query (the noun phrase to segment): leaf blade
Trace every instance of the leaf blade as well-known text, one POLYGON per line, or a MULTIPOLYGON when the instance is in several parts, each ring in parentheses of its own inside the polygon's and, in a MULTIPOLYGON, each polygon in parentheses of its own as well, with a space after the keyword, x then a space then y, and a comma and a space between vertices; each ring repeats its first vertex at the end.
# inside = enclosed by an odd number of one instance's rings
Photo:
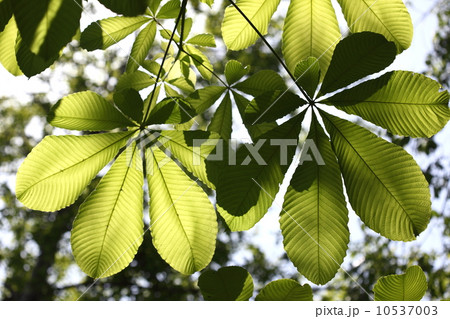
POLYGON ((322 77, 326 73, 335 47, 341 36, 336 16, 330 0, 321 0, 317 1, 307 0, 292 0, 289 6, 283 29, 282 44, 282 52, 289 70, 293 72, 299 62, 313 56, 319 60, 322 77))
POLYGON ((121 127, 134 126, 133 123, 126 119, 120 112, 116 110, 112 104, 96 93, 91 91, 84 91, 66 96, 55 104, 51 109, 48 116, 48 121, 51 125, 71 130, 88 131, 105 131, 121 127))
POLYGON ((137 146, 133 143, 120 155, 106 175, 102 179, 96 188, 80 207, 79 212, 74 222, 71 237, 71 245, 76 262, 85 273, 94 278, 104 278, 119 272, 127 266, 133 259, 142 241, 144 232, 143 213, 143 175, 142 164, 137 146))
POLYGON ((402 0, 366 0, 362 1, 338 0, 352 33, 368 31, 384 35, 388 40, 396 43, 398 53, 407 49, 411 45, 413 34, 413 27, 410 15, 402 0))
POLYGON ((92 23, 81 33, 80 46, 89 51, 100 49, 106 49, 122 40, 140 27, 145 23, 149 21, 149 18, 140 16, 136 17, 124 17, 118 16, 97 21, 92 23))
MULTIPOLYGON (((242 15, 234 6, 231 5, 226 8, 222 26, 222 34, 224 42, 229 50, 235 50, 235 51, 244 49, 255 43, 259 36, 253 29, 242 15)), ((236 4, 260 32, 263 35, 267 34, 267 30, 272 16, 276 10, 281 0, 263 0, 259 1, 245 0, 237 0, 236 4)))
POLYGON ((355 87, 337 94, 324 102, 348 113, 357 115, 368 121, 387 129, 394 134, 416 137, 430 137, 440 131, 447 123, 450 118, 450 111, 448 107, 449 95, 447 91, 440 92, 441 86, 436 82, 422 75, 404 71, 394 71, 386 74, 376 79, 367 81, 355 87))
POLYGON ((308 284, 300 285, 297 281, 290 279, 280 279, 271 282, 264 287, 255 298, 255 301, 313 301, 312 289, 308 284))
POLYGON ((336 118, 322 112, 322 116, 331 138, 332 144, 341 169, 350 203, 357 214, 367 226, 389 239, 407 241, 412 240, 426 228, 431 215, 431 205, 428 184, 420 168, 411 156, 400 147, 389 143, 363 128, 350 122, 336 118))
POLYGON ((330 65, 321 87, 320 94, 324 94, 332 92, 344 87, 366 76, 379 72, 391 64, 394 60, 396 56, 396 48, 394 42, 388 42, 382 35, 369 32, 363 32, 361 33, 355 33, 349 36, 338 43, 333 54, 330 65))
POLYGON ((218 229, 215 211, 207 196, 199 186, 193 181, 162 151, 154 147, 146 150, 147 167, 152 169, 147 171, 151 204, 150 209, 151 231, 154 245, 163 259, 167 262, 176 270, 184 274, 191 274, 202 269, 208 265, 214 253, 216 236, 218 229), (190 199, 195 198, 195 203, 190 199))
POLYGON ((79 136, 47 136, 32 150, 18 170, 16 182, 16 196, 24 205, 32 209, 44 211, 56 211, 72 204, 84 189, 97 174, 116 154, 134 132, 121 132, 79 136))
POLYGON ((202 273, 198 282, 201 292, 205 300, 210 301, 246 301, 252 296, 254 287, 253 280, 250 274, 243 268, 235 266, 228 267, 223 267, 216 271, 208 270, 202 273))
MULTIPOLYGON (((289 258, 297 268, 300 273, 316 284, 325 284, 333 278, 339 269, 345 257, 350 235, 348 227, 348 213, 344 196, 341 177, 337 161, 328 138, 314 115, 313 116, 310 131, 306 141, 312 141, 321 155, 323 162, 316 158, 300 163, 294 174, 287 192, 280 217, 280 225, 282 232, 284 246, 289 258)), ((309 150, 306 143, 303 150, 307 155, 309 150)))
POLYGON ((381 277, 375 285, 373 290, 375 294, 375 301, 420 301, 425 294, 428 287, 427 281, 423 270, 418 266, 413 266, 408 268, 404 274, 400 275, 390 275, 381 277))

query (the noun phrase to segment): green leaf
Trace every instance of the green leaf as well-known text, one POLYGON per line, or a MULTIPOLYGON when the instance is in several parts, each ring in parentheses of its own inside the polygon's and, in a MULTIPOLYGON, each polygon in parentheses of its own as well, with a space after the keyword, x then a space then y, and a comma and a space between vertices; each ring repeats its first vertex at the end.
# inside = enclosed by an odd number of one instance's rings
POLYGON ((18 32, 15 48, 17 62, 21 70, 27 77, 31 77, 38 74, 42 72, 52 65, 59 57, 59 54, 57 54, 53 57, 45 61, 41 56, 37 55, 30 51, 29 47, 27 45, 22 39, 18 32))
POLYGON ((228 84, 231 85, 240 80, 243 76, 247 75, 250 70, 249 66, 243 67, 243 66, 239 61, 233 60, 231 60, 226 63, 224 73, 228 84))
POLYGON ((208 86, 197 90, 188 96, 187 101, 192 107, 196 112, 197 114, 201 114, 211 107, 222 95, 226 89, 225 87, 215 86, 208 86))
POLYGON ((141 123, 143 118, 143 109, 144 103, 140 95, 136 90, 132 89, 125 89, 114 94, 114 101, 117 107, 126 115, 137 123, 141 123))
POLYGON ((213 179, 217 172, 213 170, 207 170, 206 161, 207 159, 215 149, 220 137, 217 133, 202 131, 161 131, 161 138, 158 140, 163 144, 164 148, 168 149, 179 162, 191 173, 202 182, 213 190, 216 186, 209 179, 213 179))
POLYGON ((165 29, 161 29, 163 30, 160 30, 160 34, 162 38, 166 40, 170 40, 172 37, 174 42, 180 42, 180 39, 178 35, 172 33, 172 32, 165 29))
POLYGON ((208 127, 208 131, 215 132, 219 133, 223 139, 228 140, 231 138, 232 128, 232 107, 231 100, 229 94, 226 94, 223 99, 219 106, 215 112, 210 124, 208 127))
POLYGON ((216 47, 215 39, 213 35, 211 34, 199 34, 190 38, 187 42, 187 43, 200 46, 209 47, 216 47))
POLYGON ((191 274, 204 268, 209 264, 214 254, 218 229, 216 213, 208 197, 194 180, 193 181, 181 170, 179 166, 155 146, 146 150, 147 170, 147 177, 149 185, 150 201, 150 213, 151 231, 154 245, 163 259, 176 270, 184 274, 191 274))
POLYGON ((385 74, 379 78, 365 82, 355 87, 335 95, 323 102, 330 104, 350 114, 358 115, 365 119, 388 130, 394 134, 416 137, 430 137, 440 131, 447 123, 450 118, 450 111, 448 107, 449 95, 447 91, 440 92, 440 84, 422 75, 404 71, 398 71, 385 74))
POLYGON ((253 280, 250 274, 243 268, 235 266, 228 267, 221 267, 218 271, 208 270, 202 273, 199 278, 198 284, 204 299, 207 301, 247 301, 252 296, 254 287, 253 280))
POLYGON ((321 94, 329 93, 346 86, 364 77, 383 70, 393 62, 396 56, 396 48, 394 42, 388 42, 383 35, 370 32, 364 32, 351 35, 340 42, 336 47, 327 73, 323 81, 320 91, 321 94))
POLYGON ((226 156, 226 164, 220 166, 220 162, 216 167, 213 163, 209 164, 219 170, 220 175, 215 183, 216 187, 216 208, 232 231, 241 231, 250 229, 264 216, 272 204, 294 155, 297 144, 298 138, 305 111, 274 129, 262 135, 254 141, 261 159, 256 160, 244 143, 237 151, 235 164, 226 156), (285 146, 283 151, 274 141, 280 141, 290 140, 291 144, 285 146))
POLYGON ((30 51, 46 60, 50 59, 56 55, 66 44, 70 42, 79 28, 82 9, 82 0, 42 0, 38 1, 20 0, 12 1, 14 9, 14 13, 19 31, 23 40, 30 49, 30 51))
POLYGON ((426 277, 422 269, 418 266, 412 266, 407 269, 405 274, 399 275, 392 275, 381 277, 375 285, 373 290, 375 294, 375 301, 420 301, 425 294, 428 287, 426 277))
POLYGON ((6 70, 14 76, 18 76, 23 74, 19 67, 16 57, 15 47, 18 31, 14 18, 11 18, 7 24, 2 32, 0 32, 0 62, 6 70))
POLYGON ((268 122, 273 122, 285 116, 300 107, 307 103, 297 95, 287 91, 269 91, 257 97, 248 104, 245 111, 244 123, 253 125, 268 122))
POLYGON ((162 6, 158 13, 157 12, 156 18, 161 19, 172 19, 177 18, 181 9, 181 5, 180 0, 170 0, 162 6))
POLYGON ((203 78, 209 81, 211 79, 212 75, 212 71, 214 71, 213 65, 212 65, 207 56, 200 51, 200 50, 195 47, 191 45, 186 45, 184 48, 190 55, 193 60, 193 62, 197 69, 200 73, 203 78))
POLYGON ((47 136, 32 150, 18 170, 16 181, 16 196, 27 208, 43 211, 56 211, 72 204, 90 182, 104 166, 109 163, 134 132, 121 132, 80 136, 47 136))
POLYGON ((134 142, 120 155, 106 175, 101 180, 96 188, 80 207, 79 212, 74 221, 71 237, 71 242, 74 258, 82 270, 92 278, 104 278, 119 272, 127 266, 133 259, 142 241, 144 232, 143 213, 143 176, 142 163, 139 152, 134 142))
POLYGON ((177 32, 180 36, 181 39, 181 33, 183 33, 182 40, 185 41, 189 35, 191 31, 193 22, 192 18, 185 18, 184 20, 184 24, 180 22, 177 26, 177 32), (183 29, 182 27, 183 25, 183 29))
POLYGON ((107 8, 118 14, 121 14, 127 16, 135 16, 140 15, 145 13, 147 6, 147 0, 126 0, 128 1, 120 0, 99 0, 100 4, 101 3, 107 8))
POLYGON ((155 105, 155 106, 151 111, 148 119, 144 125, 159 124, 174 124, 183 123, 188 121, 197 115, 195 111, 188 102, 180 98, 176 97, 170 97, 164 99, 155 105))
POLYGON ((71 130, 90 131, 105 131, 121 127, 134 126, 133 123, 128 120, 110 103, 96 93, 91 91, 85 91, 66 96, 53 106, 48 115, 48 121, 51 125, 71 130))
POLYGON ((139 91, 148 87, 155 84, 155 79, 148 74, 144 72, 140 71, 135 71, 135 72, 123 74, 119 79, 115 89, 117 91, 128 89, 133 89, 139 91))
POLYGON ((11 19, 13 15, 13 6, 12 8, 11 0, 0 0, 0 32, 2 32, 8 23, 11 19))
POLYGON ((155 21, 151 21, 139 34, 136 39, 133 45, 126 69, 126 72, 129 73, 136 71, 146 58, 154 41, 157 29, 155 21))
POLYGON ((290 279, 280 279, 271 282, 264 287, 256 297, 255 301, 313 301, 312 289, 308 284, 300 285, 297 281, 290 279))
POLYGON ((233 86, 233 88, 237 89, 245 93, 256 97, 268 91, 283 90, 287 89, 286 85, 283 79, 279 74, 274 71, 270 70, 264 70, 256 73, 245 80, 233 86))
POLYGON ((420 168, 411 156, 400 147, 390 143, 357 125, 321 112, 322 116, 331 138, 334 151, 338 159, 349 199, 353 209, 367 226, 384 236, 392 240, 411 241, 425 229, 430 219, 431 211, 430 193, 428 188, 428 184, 420 168))
POLYGON ((157 12, 161 2, 161 0, 147 0, 148 2, 149 10, 150 8, 151 12, 155 14, 157 12))
POLYGON ((335 47, 341 36, 337 19, 332 4, 330 0, 291 0, 284 24, 282 40, 282 50, 288 68, 293 72, 299 62, 313 56, 319 60, 322 77, 326 73, 335 47))
POLYGON ((342 8, 343 13, 352 33, 367 31, 381 34, 385 36, 387 40, 392 41, 396 44, 398 53, 408 48, 412 42, 413 32, 413 27, 410 15, 402 0, 370 0, 366 1, 338 0, 342 8))
POLYGON ((307 93, 313 99, 321 77, 320 67, 319 60, 314 57, 310 57, 298 63, 295 69, 294 74, 296 81, 307 93))
MULTIPOLYGON (((234 6, 231 5, 226 8, 222 25, 222 34, 225 44, 229 50, 241 50, 246 48, 255 43, 259 36, 248 22, 234 6)), ((258 1, 250 0, 237 0, 236 4, 247 18, 249 19, 262 35, 267 34, 269 23, 281 0, 262 0, 258 1)))
POLYGON ((342 185, 342 181, 337 160, 334 154, 329 140, 314 114, 313 115, 310 131, 306 141, 313 142, 322 158, 315 158, 315 154, 305 145, 302 152, 301 162, 296 170, 286 194, 282 212, 280 218, 280 225, 284 239, 283 243, 288 256, 299 271, 303 275, 315 284, 325 284, 333 278, 339 269, 345 257, 350 234, 347 226, 348 222, 348 213, 342 185), (305 154, 312 157, 307 158, 305 154))
POLYGON ((85 50, 92 51, 98 49, 105 49, 117 43, 129 35, 151 19, 141 16, 137 17, 128 17, 116 16, 91 23, 81 34, 80 44, 85 50))

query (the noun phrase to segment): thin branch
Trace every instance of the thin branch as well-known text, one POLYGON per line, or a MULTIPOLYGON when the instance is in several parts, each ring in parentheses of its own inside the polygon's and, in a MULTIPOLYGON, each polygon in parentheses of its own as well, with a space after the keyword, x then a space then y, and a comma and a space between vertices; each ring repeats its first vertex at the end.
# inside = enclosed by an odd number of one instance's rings
MULTIPOLYGON (((148 105, 152 105, 156 89, 162 73, 165 61, 166 61, 176 30, 181 19, 184 11, 186 10, 187 0, 183 0, 179 14, 176 20, 174 28, 170 38, 166 49, 163 57, 161 65, 159 69, 154 87, 152 91, 150 100, 148 105)), ((144 115, 143 122, 141 123, 145 123, 147 121, 150 109, 150 107, 146 110, 146 114, 144 115)), ((142 124, 141 129, 144 129, 144 124, 142 124)))

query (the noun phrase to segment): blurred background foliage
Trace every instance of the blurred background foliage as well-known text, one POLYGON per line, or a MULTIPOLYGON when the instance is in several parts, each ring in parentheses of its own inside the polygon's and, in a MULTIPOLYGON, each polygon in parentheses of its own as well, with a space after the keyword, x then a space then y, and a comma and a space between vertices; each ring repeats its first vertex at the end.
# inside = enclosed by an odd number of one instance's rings
MULTIPOLYGON (((174 271, 157 253, 147 232, 134 261, 118 275, 96 281, 85 276, 75 263, 70 248, 70 228, 79 206, 99 180, 94 181, 74 205, 55 213, 44 213, 28 210, 18 203, 13 192, 13 179, 20 162, 45 135, 62 133, 47 124, 45 118, 51 104, 46 95, 36 94, 29 98, 33 101, 24 105, 12 98, 0 98, 0 176, 0 300, 75 300, 79 298, 83 300, 202 300, 196 281, 199 275, 185 276, 174 271)), ((431 226, 433 232, 440 232, 444 253, 425 252, 415 245, 405 253, 397 251, 398 245, 363 227, 363 241, 351 241, 344 269, 328 284, 321 287, 312 284, 315 300, 370 300, 365 291, 370 292, 379 277, 389 274, 400 273, 413 264, 420 265, 427 275, 429 286, 426 299, 437 300, 450 297, 450 271, 448 263, 450 245, 449 180, 450 159, 442 154, 434 137, 430 139, 416 139, 402 138, 387 134, 386 138, 405 147, 415 155, 423 155, 430 159, 429 164, 422 168, 430 184, 434 200, 438 198, 442 204, 439 210, 434 211, 431 226)), ((111 98, 110 93, 125 66, 117 51, 113 49, 96 56, 88 55, 73 43, 58 62, 40 80, 49 85, 53 76, 57 73, 67 82, 68 94, 89 89, 111 98), (103 73, 103 77, 98 78, 98 72, 103 73)), ((215 255, 209 268, 214 269, 229 265, 238 265, 247 269, 254 279, 257 290, 273 279, 292 278, 304 283, 308 282, 297 273, 285 255, 276 263, 267 258, 260 247, 247 239, 245 233, 230 233, 222 222, 215 255)), ((435 78, 448 89, 450 88, 450 1, 440 0, 432 14, 438 14, 439 28, 434 38, 434 49, 427 58, 427 69, 424 73, 435 78)), ((255 45, 244 51, 223 53, 226 59, 237 59, 245 65, 252 65, 252 73, 265 68, 280 71, 277 61, 259 40, 255 45)), ((206 26, 208 32, 219 35, 221 19, 221 10, 207 17, 206 26)), ((274 20, 268 40, 280 52, 280 39, 275 35, 282 26, 280 21, 274 20)), ((223 73, 223 56, 212 56, 217 74, 223 73)), ((192 1, 192 9, 198 13, 198 1, 192 1)))

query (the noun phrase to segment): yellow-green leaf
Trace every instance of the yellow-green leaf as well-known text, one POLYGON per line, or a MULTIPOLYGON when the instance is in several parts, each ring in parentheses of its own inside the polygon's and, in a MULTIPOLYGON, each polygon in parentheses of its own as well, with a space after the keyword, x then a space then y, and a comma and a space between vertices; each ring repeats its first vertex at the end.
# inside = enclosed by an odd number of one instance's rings
POLYGON ((79 212, 74 221, 71 237, 71 245, 76 262, 85 273, 94 278, 101 278, 110 276, 121 271, 132 261, 142 241, 144 232, 143 215, 143 177, 142 162, 139 151, 134 142, 120 155, 106 175, 101 180, 96 188, 80 207, 79 212))

